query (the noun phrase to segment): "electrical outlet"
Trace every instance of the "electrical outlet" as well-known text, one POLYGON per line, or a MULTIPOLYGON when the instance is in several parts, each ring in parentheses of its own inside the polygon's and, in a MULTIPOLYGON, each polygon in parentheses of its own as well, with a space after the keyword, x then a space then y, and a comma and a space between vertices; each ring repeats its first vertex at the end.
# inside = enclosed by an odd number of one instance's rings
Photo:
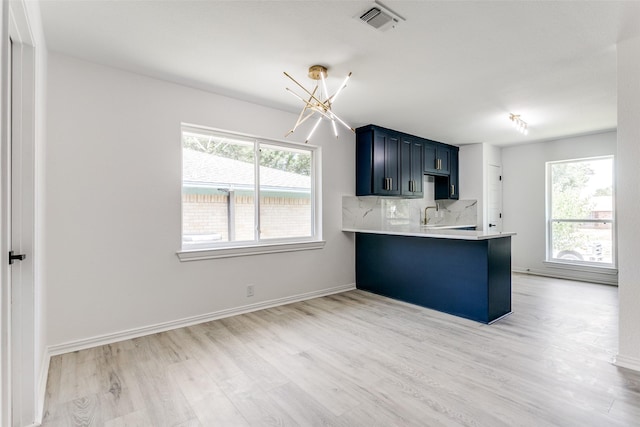
POLYGON ((246 295, 247 297, 251 297, 254 296, 254 285, 252 284, 248 284, 246 290, 246 295))

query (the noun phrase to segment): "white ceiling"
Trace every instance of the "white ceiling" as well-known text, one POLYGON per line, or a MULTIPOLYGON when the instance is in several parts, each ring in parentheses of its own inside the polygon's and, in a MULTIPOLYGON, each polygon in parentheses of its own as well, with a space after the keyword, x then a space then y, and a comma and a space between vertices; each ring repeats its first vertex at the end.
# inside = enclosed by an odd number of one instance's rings
POLYGON ((354 74, 333 110, 353 127, 372 123, 456 145, 480 142, 504 145, 601 131, 616 128, 616 43, 627 25, 640 25, 640 2, 529 1, 401 1, 387 0, 384 4, 407 19, 395 28, 381 33, 356 18, 373 5, 373 1, 95 1, 67 1, 43 0, 40 7, 49 50, 298 113, 302 103, 285 92, 285 86, 294 88, 282 72, 286 71, 310 88, 313 82, 306 77, 308 67, 317 63, 329 67, 328 87, 333 91, 350 70, 354 74), (510 126, 509 113, 521 114, 530 127, 529 136, 522 136, 510 126))

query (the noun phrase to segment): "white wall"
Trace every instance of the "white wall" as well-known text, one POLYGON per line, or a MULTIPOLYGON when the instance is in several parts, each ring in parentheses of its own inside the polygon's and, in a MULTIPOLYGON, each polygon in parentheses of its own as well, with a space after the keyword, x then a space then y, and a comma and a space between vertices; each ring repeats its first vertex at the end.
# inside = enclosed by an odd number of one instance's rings
POLYGON ((518 233, 512 239, 512 266, 514 270, 558 277, 564 277, 610 283, 616 283, 617 276, 549 267, 543 264, 546 254, 545 165, 547 161, 554 161, 616 154, 616 133, 611 131, 603 133, 545 142, 503 147, 502 151, 503 171, 503 230, 518 233))
POLYGON ((484 182, 483 177, 484 165, 483 144, 476 144, 464 145, 460 147, 459 154, 459 198, 465 200, 469 199, 477 201, 477 225, 479 230, 482 229, 483 220, 484 198, 484 182))
POLYGON ((635 35, 619 43, 617 48, 618 56, 618 151, 617 184, 617 203, 619 263, 619 349, 615 364, 640 371, 640 273, 640 263, 637 258, 640 253, 640 228, 638 224, 640 209, 640 194, 638 190, 640 183, 640 123, 637 119, 640 115, 640 33, 636 22, 629 27, 635 32, 635 35))
POLYGON ((354 193, 354 135, 342 132, 339 141, 329 135, 329 126, 312 143, 322 146, 323 166, 323 227, 326 244, 325 249, 180 263, 176 255, 181 243, 181 158, 180 123, 184 122, 278 139, 293 125, 296 115, 51 53, 49 59, 47 178, 47 312, 49 345, 62 346, 127 331, 271 300, 324 291, 335 287, 355 284, 353 235, 341 232, 341 195, 354 193), (245 286, 255 284, 255 296, 247 299, 245 286))

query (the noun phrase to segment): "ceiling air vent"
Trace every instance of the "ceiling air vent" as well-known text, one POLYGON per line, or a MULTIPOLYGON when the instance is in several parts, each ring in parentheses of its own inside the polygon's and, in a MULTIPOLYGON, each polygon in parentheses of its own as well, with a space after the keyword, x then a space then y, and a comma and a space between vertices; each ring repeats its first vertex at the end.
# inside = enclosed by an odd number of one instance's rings
POLYGON ((405 20, 404 18, 392 12, 387 8, 383 7, 380 3, 376 1, 373 7, 370 8, 359 17, 360 20, 378 30, 385 31, 390 28, 394 28, 397 23, 401 20, 405 20))

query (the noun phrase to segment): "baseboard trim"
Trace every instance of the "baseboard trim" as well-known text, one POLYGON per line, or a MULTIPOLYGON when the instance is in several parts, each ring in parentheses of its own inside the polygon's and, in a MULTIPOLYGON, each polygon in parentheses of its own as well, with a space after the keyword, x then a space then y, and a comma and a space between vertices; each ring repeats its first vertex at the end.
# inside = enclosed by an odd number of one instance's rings
POLYGON ((34 424, 31 426, 40 426, 42 423, 44 415, 44 409, 49 367, 50 365, 51 355, 48 348, 44 350, 44 354, 42 358, 42 362, 40 370, 38 388, 36 391, 36 409, 34 424))
POLYGON ((616 366, 640 372, 640 359, 632 357, 622 355, 618 354, 613 359, 613 364, 616 366))
POLYGON ((50 346, 47 348, 48 358, 54 356, 107 344, 189 326, 223 318, 306 300, 344 292, 356 289, 355 283, 316 291, 261 302, 244 306, 222 310, 205 314, 157 324, 78 340, 50 346))
POLYGON ((592 273, 576 274, 567 273, 560 271, 550 271, 527 268, 516 267, 512 267, 512 272, 517 273, 562 279, 579 281, 602 284, 616 286, 618 285, 617 276, 607 275, 612 277, 599 277, 592 273))

